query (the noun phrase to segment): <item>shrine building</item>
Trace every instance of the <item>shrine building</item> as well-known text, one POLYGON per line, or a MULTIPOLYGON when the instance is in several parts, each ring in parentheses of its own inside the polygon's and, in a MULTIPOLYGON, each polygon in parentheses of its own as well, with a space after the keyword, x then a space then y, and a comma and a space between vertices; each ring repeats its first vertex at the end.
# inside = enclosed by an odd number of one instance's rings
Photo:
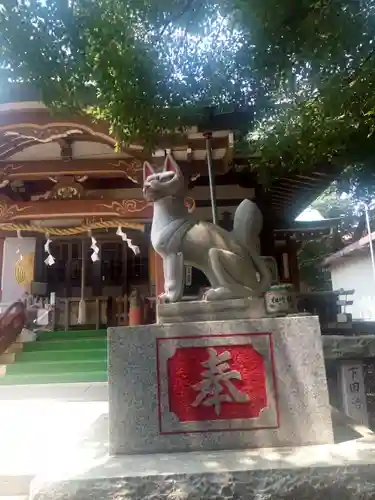
MULTIPOLYGON (((207 124, 199 124, 181 132, 168 142, 161 144, 151 156, 144 150, 141 142, 115 153, 115 138, 110 135, 108 124, 96 123, 82 117, 57 118, 39 101, 10 101, 0 105, 0 215, 1 301, 4 307, 27 295, 32 300, 48 303, 52 296, 55 306, 53 329, 74 328, 79 322, 79 301, 84 300, 86 304, 85 325, 98 328, 109 325, 108 304, 112 303, 112 324, 126 324, 129 297, 133 294, 143 297, 152 309, 155 297, 163 288, 161 260, 152 250, 149 236, 153 209, 142 197, 143 167, 144 159, 159 167, 164 161, 166 154, 172 154, 184 173, 188 187, 186 206, 199 218, 211 221, 212 215, 207 163, 207 124)), ((245 198, 254 199, 264 215, 264 225, 261 235, 261 255, 269 259, 275 279, 299 289, 299 280, 297 256, 299 241, 314 238, 331 230, 326 222, 311 223, 295 222, 295 218, 337 177, 337 171, 328 172, 324 165, 302 175, 292 174, 275 179, 269 186, 263 187, 251 169, 251 159, 236 155, 234 149, 235 129, 223 126, 225 119, 210 125, 212 154, 218 221, 224 227, 230 230, 236 206, 245 198)), ((186 269, 185 296, 195 298, 208 283, 199 271, 186 269)))

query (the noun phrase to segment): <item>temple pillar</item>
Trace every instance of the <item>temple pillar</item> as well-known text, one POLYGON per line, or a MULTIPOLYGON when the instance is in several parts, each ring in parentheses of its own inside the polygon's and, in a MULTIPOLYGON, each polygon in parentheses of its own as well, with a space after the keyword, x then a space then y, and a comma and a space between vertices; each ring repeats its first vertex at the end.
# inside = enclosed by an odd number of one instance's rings
POLYGON ((281 249, 278 254, 278 261, 281 272, 280 273, 280 279, 282 283, 291 283, 290 261, 287 245, 283 245, 281 249))
POLYGON ((300 290, 300 277, 298 259, 298 253, 299 245, 297 241, 288 237, 283 245, 279 250, 278 257, 279 266, 281 271, 280 274, 280 281, 283 283, 288 283, 292 284, 297 292, 300 290))
POLYGON ((263 216, 263 226, 260 235, 260 248, 262 256, 270 256, 275 257, 276 254, 275 247, 274 231, 276 224, 275 216, 272 210, 271 205, 267 200, 267 197, 262 186, 258 184, 255 188, 255 201, 263 216))
POLYGON ((157 297, 164 292, 164 280, 163 261, 159 254, 156 253, 153 248, 149 248, 149 269, 150 283, 152 287, 156 297, 157 297))
POLYGON ((260 239, 261 255, 264 256, 270 256, 275 257, 275 244, 273 232, 274 227, 271 219, 264 218, 264 225, 260 235, 260 239))
POLYGON ((164 293, 164 276, 163 265, 163 261, 160 255, 155 252, 154 251, 155 256, 155 260, 156 288, 156 296, 158 296, 164 293))
MULTIPOLYGON (((90 271, 92 275, 91 279, 92 287, 92 292, 93 296, 98 296, 102 295, 103 283, 102 268, 101 259, 92 265, 90 271)), ((102 242, 97 240, 97 245, 99 249, 99 260, 102 256, 102 242)))
POLYGON ((47 280, 47 267, 44 261, 46 257, 45 254, 44 247, 46 239, 41 236, 36 237, 35 250, 34 273, 34 279, 36 282, 45 283, 47 280))
POLYGON ((288 259, 288 263, 290 275, 290 281, 293 285, 296 292, 300 291, 300 276, 298 258, 298 242, 292 239, 288 239, 287 244, 288 259))
MULTIPOLYGON (((0 282, 2 285, 2 277, 4 262, 4 247, 5 237, 1 237, 0 240, 0 264, 1 262, 0 271, 0 282)), ((2 290, 1 288, 0 295, 0 303, 2 300, 2 290)))

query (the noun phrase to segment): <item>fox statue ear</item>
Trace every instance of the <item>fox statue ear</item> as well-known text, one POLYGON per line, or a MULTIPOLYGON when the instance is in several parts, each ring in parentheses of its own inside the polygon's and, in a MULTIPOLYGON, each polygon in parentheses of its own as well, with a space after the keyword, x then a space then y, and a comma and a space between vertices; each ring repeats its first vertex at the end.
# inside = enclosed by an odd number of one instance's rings
POLYGON ((176 174, 180 175, 181 173, 180 169, 178 165, 174 159, 172 155, 168 154, 165 159, 163 171, 166 172, 172 172, 176 174))
POLYGON ((155 173, 150 163, 146 161, 145 160, 143 167, 143 177, 145 181, 149 176, 154 174, 155 173))

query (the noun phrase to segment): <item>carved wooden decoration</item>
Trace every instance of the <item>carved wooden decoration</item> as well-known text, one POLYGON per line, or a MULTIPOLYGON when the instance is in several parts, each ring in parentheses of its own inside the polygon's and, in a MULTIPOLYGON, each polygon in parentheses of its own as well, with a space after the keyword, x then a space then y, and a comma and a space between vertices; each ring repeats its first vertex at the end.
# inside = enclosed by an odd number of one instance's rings
POLYGON ((142 199, 134 199, 121 201, 115 200, 107 200, 103 199, 99 200, 65 198, 61 199, 52 198, 47 200, 24 202, 15 202, 5 197, 0 197, 0 223, 15 221, 23 221, 64 218, 74 218, 97 217, 109 218, 118 217, 133 219, 151 219, 153 211, 152 206, 142 199))
MULTIPOLYGON (((121 201, 104 199, 98 200, 93 200, 82 198, 75 199, 71 198, 41 200, 28 202, 22 201, 16 202, 4 196, 0 196, 0 223, 15 222, 49 219, 78 218, 121 218, 135 220, 148 220, 152 218, 153 213, 153 209, 152 205, 143 199, 130 199, 121 201)), ((192 198, 187 198, 184 202, 191 212, 195 207, 195 202, 192 198)))
MULTIPOLYGON (((9 121, 0 127, 0 159, 6 159, 19 152, 34 145, 65 141, 70 142, 75 140, 90 141, 102 143, 114 148, 116 141, 109 133, 109 128, 107 123, 93 123, 89 118, 72 116, 72 119, 55 121, 49 112, 46 110, 43 112, 32 113, 28 112, 22 112, 9 113, 9 121)), ((64 153, 65 158, 71 157, 67 148, 64 153)), ((6 121, 7 116, 2 122, 6 121)))
POLYGON ((131 199, 129 200, 117 201, 112 201, 109 203, 103 203, 99 204, 99 208, 100 207, 113 211, 117 214, 122 217, 126 216, 126 214, 131 213, 136 214, 144 211, 146 207, 151 207, 151 204, 142 199, 131 199))
POLYGON ((78 182, 82 182, 82 179, 88 175, 91 177, 122 178, 128 178, 135 183, 142 184, 142 161, 131 158, 118 159, 94 158, 92 159, 51 160, 16 162, 0 162, 0 179, 17 180, 15 179, 30 180, 40 180, 52 177, 65 176, 75 176, 78 182))
POLYGON ((61 155, 62 159, 66 161, 68 160, 72 160, 73 156, 72 143, 73 141, 69 139, 61 139, 59 142, 61 149, 61 155))
POLYGON ((83 123, 78 123, 74 121, 47 121, 47 123, 40 124, 38 123, 16 123, 4 125, 0 127, 0 132, 3 136, 3 144, 16 145, 20 139, 24 142, 31 141, 35 144, 40 143, 46 143, 62 139, 80 137, 93 137, 99 142, 103 142, 114 147, 116 140, 105 132, 105 127, 96 127, 93 123, 89 126, 83 123))
POLYGON ((9 198, 4 196, 0 196, 0 221, 9 221, 14 218, 16 219, 22 217, 21 214, 27 212, 29 208, 27 205, 21 206, 9 198))
POLYGON ((121 167, 123 167, 126 177, 133 182, 141 185, 143 181, 143 165, 141 161, 133 158, 129 158, 125 159, 121 159, 116 162, 110 161, 109 165, 114 167, 120 170, 121 167))
POLYGON ((85 192, 84 188, 81 183, 77 182, 74 177, 70 176, 64 176, 56 179, 52 178, 50 179, 56 184, 53 188, 49 193, 47 199, 58 199, 62 200, 73 199, 79 199, 84 197, 85 192))

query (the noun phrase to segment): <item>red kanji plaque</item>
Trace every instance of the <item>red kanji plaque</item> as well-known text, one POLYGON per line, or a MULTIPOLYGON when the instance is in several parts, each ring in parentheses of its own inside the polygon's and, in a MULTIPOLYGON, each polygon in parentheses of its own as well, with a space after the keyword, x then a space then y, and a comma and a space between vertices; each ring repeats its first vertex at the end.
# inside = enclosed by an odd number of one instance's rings
POLYGON ((159 412, 160 428, 161 433, 171 433, 245 429, 274 428, 278 426, 278 414, 277 410, 271 334, 237 334, 203 337, 187 337, 158 339, 159 412))

